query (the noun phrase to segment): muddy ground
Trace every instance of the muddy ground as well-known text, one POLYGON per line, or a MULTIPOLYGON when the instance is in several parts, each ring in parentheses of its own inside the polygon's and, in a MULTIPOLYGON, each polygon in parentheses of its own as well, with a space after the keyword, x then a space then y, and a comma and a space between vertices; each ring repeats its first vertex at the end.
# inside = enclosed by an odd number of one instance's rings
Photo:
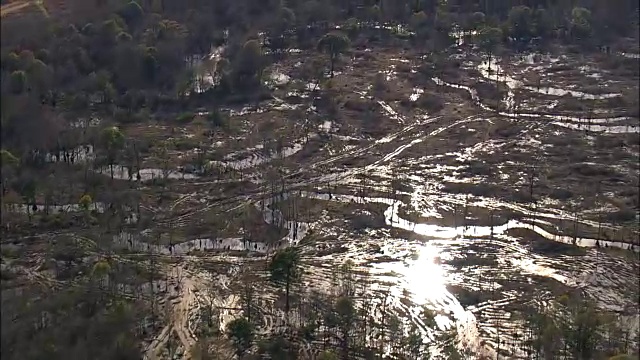
MULTIPOLYGON (((123 214, 97 242, 112 242, 126 260, 160 253, 170 284, 183 283, 178 293, 164 292, 167 298, 177 297, 174 314, 146 350, 159 354, 169 341, 183 348, 193 345, 202 320, 200 314, 204 301, 214 302, 224 309, 223 323, 242 313, 237 307, 238 270, 251 264, 263 276, 267 255, 280 248, 296 244, 302 249, 307 291, 328 289, 331 271, 349 258, 369 281, 371 294, 385 290, 393 299, 391 310, 415 322, 408 314, 425 306, 439 316, 434 330, 420 322, 426 341, 436 332, 456 327, 463 346, 489 356, 495 348, 497 326, 510 344, 507 356, 526 358, 516 340, 521 330, 518 318, 533 303, 545 303, 576 287, 582 289, 604 309, 631 317, 631 332, 638 329, 638 164, 640 148, 637 106, 638 59, 600 55, 511 54, 489 64, 477 53, 456 49, 446 63, 435 66, 416 48, 372 47, 354 50, 339 63, 330 90, 299 80, 302 66, 320 55, 305 52, 295 53, 274 65, 274 98, 247 108, 226 109, 228 128, 212 128, 206 117, 212 109, 202 109, 188 121, 160 121, 122 126, 122 131, 142 146, 141 181, 119 166, 112 181, 109 167, 93 164, 90 156, 72 165, 52 163, 44 172, 64 166, 67 181, 92 177, 95 203, 105 202, 113 194, 140 201, 118 211, 123 214)), ((77 209, 67 209, 52 217, 38 211, 32 221, 40 232, 27 241, 16 237, 3 243, 3 263, 22 266, 25 274, 55 279, 61 275, 33 264, 19 264, 17 253, 38 257, 41 245, 70 236, 92 238, 92 218, 77 209)), ((277 306, 278 292, 265 281, 260 331, 274 330, 284 312, 277 306)), ((68 192, 55 194, 54 204, 73 204, 87 190, 70 186, 68 192)), ((16 210, 10 216, 26 220, 26 214, 16 210)))

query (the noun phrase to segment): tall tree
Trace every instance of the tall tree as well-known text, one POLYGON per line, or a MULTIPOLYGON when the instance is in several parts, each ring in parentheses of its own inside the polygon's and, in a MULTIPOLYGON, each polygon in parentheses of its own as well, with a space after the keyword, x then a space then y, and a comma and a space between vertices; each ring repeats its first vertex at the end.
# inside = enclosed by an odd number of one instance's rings
POLYGON ((290 247, 287 249, 277 252, 271 260, 269 266, 269 270, 271 275, 271 279, 276 285, 285 287, 285 312, 288 313, 290 309, 290 289, 293 284, 300 280, 302 273, 300 267, 300 254, 298 248, 290 247))
POLYGON ((236 349, 236 355, 240 358, 249 350, 254 339, 254 330, 253 326, 247 319, 243 318, 239 318, 230 322, 227 326, 227 333, 229 337, 233 342, 236 349))
POLYGON ((348 50, 350 46, 350 42, 347 36, 341 32, 334 31, 324 35, 319 41, 317 47, 319 51, 327 53, 329 55, 330 65, 330 77, 333 78, 334 76, 334 69, 336 61, 340 55, 348 50))
POLYGON ((110 167, 110 173, 112 181, 114 177, 113 170, 113 166, 117 158, 118 151, 124 146, 125 140, 124 136, 117 126, 113 126, 103 129, 101 136, 101 141, 107 153, 107 161, 110 167))

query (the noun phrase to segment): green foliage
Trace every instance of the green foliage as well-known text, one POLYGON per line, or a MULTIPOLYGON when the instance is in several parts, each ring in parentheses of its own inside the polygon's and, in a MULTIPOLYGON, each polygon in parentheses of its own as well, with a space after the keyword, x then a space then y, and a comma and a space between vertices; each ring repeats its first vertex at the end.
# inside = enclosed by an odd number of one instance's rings
POLYGON ((83 210, 88 211, 90 206, 93 202, 93 201, 92 197, 88 194, 85 194, 80 198, 79 203, 80 206, 83 210))
POLYGON ((481 27, 484 26, 484 25, 486 21, 486 17, 484 13, 482 12, 475 12, 471 15, 470 20, 470 26, 472 29, 476 29, 481 27))
POLYGON ((234 344, 236 350, 236 354, 240 357, 250 348, 254 338, 254 330, 253 326, 249 321, 244 318, 238 318, 228 323, 227 328, 227 334, 234 344))
POLYGON ((21 70, 17 71, 11 72, 11 76, 9 80, 11 91, 15 94, 19 94, 23 93, 26 89, 27 77, 25 72, 21 70))
POLYGON ((268 268, 271 275, 271 280, 275 283, 281 285, 287 282, 296 281, 301 276, 301 272, 299 268, 300 256, 299 250, 293 247, 289 247, 276 253, 271 260, 268 268))
POLYGON ((479 42, 479 45, 482 50, 488 54, 493 54, 501 43, 503 35, 501 29, 492 27, 483 27, 479 32, 477 37, 479 42))
POLYGON ((625 354, 621 354, 609 358, 608 360, 634 360, 638 358, 625 354))
POLYGON ((588 38, 591 34, 592 30, 591 25, 591 12, 587 9, 580 7, 575 7, 571 12, 570 30, 571 34, 574 38, 583 40, 588 38))
POLYGON ((274 337, 267 339, 262 340, 258 345, 258 353, 262 355, 264 354, 268 354, 269 358, 273 359, 286 360, 293 360, 297 359, 297 352, 293 343, 289 341, 285 338, 281 336, 274 336, 274 337))
POLYGON ((103 129, 102 134, 102 140, 104 145, 109 149, 116 149, 122 147, 124 144, 125 140, 124 136, 118 127, 113 126, 103 129))
POLYGON ((28 50, 24 50, 20 52, 19 56, 20 68, 23 69, 28 69, 31 65, 35 59, 35 57, 32 51, 28 50))
POLYGON ((135 1, 132 1, 127 4, 119 11, 119 15, 124 19, 129 26, 133 26, 141 21, 144 14, 142 7, 135 1))
POLYGON ((333 79, 335 62, 339 55, 347 51, 350 46, 350 42, 348 38, 344 33, 338 31, 334 31, 326 34, 318 41, 317 47, 319 51, 324 52, 328 54, 330 59, 330 75, 333 79))
POLYGON ((2 57, 2 69, 8 71, 8 72, 12 72, 20 69, 20 59, 18 55, 14 52, 10 52, 2 57))
POLYGON ((237 55, 235 59, 231 64, 231 72, 226 75, 231 77, 231 83, 233 88, 250 92, 260 87, 263 73, 266 66, 266 62, 264 56, 262 47, 257 40, 250 40, 245 42, 242 48, 237 55))
POLYGON ((228 123, 229 119, 227 115, 223 114, 220 110, 216 108, 208 114, 207 115, 207 120, 213 127, 222 128, 227 128, 229 124, 228 123))
POLYGON ((286 304, 285 311, 289 312, 289 293, 291 285, 299 281, 302 274, 300 267, 300 254, 298 248, 290 247, 276 253, 269 263, 268 269, 270 273, 272 281, 277 285, 285 287, 286 304))
POLYGON ((177 120, 180 123, 189 123, 192 121, 193 121, 195 115, 191 112, 185 112, 178 115, 177 120))
POLYGON ((319 354, 318 359, 319 360, 338 360, 338 356, 336 354, 329 350, 326 350, 319 354))
POLYGON ((531 39, 532 35, 533 21, 532 10, 526 6, 515 6, 509 11, 508 22, 509 35, 518 41, 525 42, 531 39))
POLYGON ((428 32, 428 17, 423 11, 419 11, 412 14, 411 18, 409 23, 412 30, 420 37, 425 36, 428 32))
POLYGON ((91 273, 93 277, 97 278, 101 278, 105 276, 111 272, 111 267, 108 262, 104 260, 99 260, 101 261, 96 262, 93 267, 91 273))

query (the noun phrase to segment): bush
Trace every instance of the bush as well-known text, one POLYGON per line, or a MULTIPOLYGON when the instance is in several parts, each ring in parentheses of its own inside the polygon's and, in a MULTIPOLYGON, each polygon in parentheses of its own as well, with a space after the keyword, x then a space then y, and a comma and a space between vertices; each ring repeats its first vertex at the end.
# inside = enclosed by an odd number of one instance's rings
POLYGON ((438 112, 444 108, 444 100, 440 96, 433 94, 425 92, 420 96, 416 102, 417 106, 426 110, 432 113, 438 112))
POLYGON ((409 73, 411 70, 411 65, 407 63, 400 63, 396 65, 396 71, 399 73, 409 73))
POLYGON ((180 139, 175 139, 173 140, 173 144, 176 150, 183 151, 190 150, 195 148, 199 146, 198 145, 197 141, 187 138, 178 138, 180 139))
POLYGON ((180 123, 190 123, 194 118, 194 114, 190 112, 186 112, 179 114, 176 120, 180 123))
POLYGON ((220 111, 216 109, 207 115, 207 120, 211 125, 215 127, 226 128, 228 125, 228 116, 220 111))
POLYGON ((137 113, 133 113, 123 109, 118 108, 115 112, 114 117, 117 123, 122 124, 130 124, 143 122, 148 114, 145 112, 141 111, 137 113))
POLYGON ((622 222, 634 221, 636 218, 636 213, 634 210, 630 209, 621 209, 617 211, 607 214, 606 218, 610 221, 619 223, 622 222))
POLYGON ((584 163, 579 163, 571 166, 570 168, 572 172, 580 175, 589 177, 596 176, 610 177, 614 177, 618 176, 617 172, 607 166, 594 164, 584 163))
POLYGON ((567 200, 573 197, 573 193, 571 191, 564 189, 553 189, 550 194, 549 196, 554 199, 561 200, 567 200))
POLYGON ((344 102, 344 107, 347 109, 355 111, 362 111, 371 110, 374 106, 372 102, 367 100, 357 99, 347 99, 345 103, 344 102))

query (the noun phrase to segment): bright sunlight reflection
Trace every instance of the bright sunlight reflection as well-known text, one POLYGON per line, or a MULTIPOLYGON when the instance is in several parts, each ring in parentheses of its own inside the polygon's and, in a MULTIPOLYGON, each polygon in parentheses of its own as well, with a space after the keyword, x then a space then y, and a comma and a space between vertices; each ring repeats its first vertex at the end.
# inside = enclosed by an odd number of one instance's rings
POLYGON ((446 295, 446 289, 445 272, 439 263, 439 249, 429 244, 418 248, 418 252, 414 259, 409 261, 408 267, 406 266, 403 274, 407 283, 407 289, 413 294, 415 302, 422 304, 429 302, 434 302, 446 295))

